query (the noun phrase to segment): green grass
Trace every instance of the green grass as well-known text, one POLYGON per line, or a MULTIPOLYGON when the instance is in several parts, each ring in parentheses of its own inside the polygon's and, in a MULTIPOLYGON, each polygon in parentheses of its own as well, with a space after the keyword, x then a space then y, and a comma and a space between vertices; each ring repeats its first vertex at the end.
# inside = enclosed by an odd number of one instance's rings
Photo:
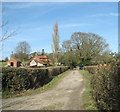
POLYGON ((0 67, 5 67, 3 66, 7 65, 7 62, 0 62, 0 67))
POLYGON ((82 70, 79 72, 83 75, 85 82, 85 90, 82 96, 83 100, 84 109, 87 110, 98 110, 96 106, 96 104, 92 97, 91 93, 92 89, 90 84, 90 80, 91 74, 88 72, 84 70, 82 70))
POLYGON ((7 91, 3 92, 2 95, 3 98, 16 97, 30 95, 32 95, 40 93, 50 89, 54 87, 60 80, 61 79, 65 76, 67 75, 70 70, 67 71, 59 75, 54 77, 50 82, 42 87, 38 88, 34 90, 33 89, 25 91, 20 91, 22 92, 17 91, 12 93, 13 92, 7 91))

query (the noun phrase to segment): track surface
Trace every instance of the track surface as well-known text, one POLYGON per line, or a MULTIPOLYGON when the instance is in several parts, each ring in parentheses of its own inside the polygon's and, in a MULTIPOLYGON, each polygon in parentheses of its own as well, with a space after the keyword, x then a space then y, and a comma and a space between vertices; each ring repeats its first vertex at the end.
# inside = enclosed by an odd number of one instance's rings
POLYGON ((3 102, 2 109, 5 110, 81 110, 83 109, 82 98, 82 94, 85 89, 84 86, 84 80, 82 76, 79 71, 80 70, 73 70, 69 72, 68 73, 63 79, 62 78, 56 86, 49 90, 39 94, 28 96, 19 97, 13 98, 3 99, 2 104, 3 102))

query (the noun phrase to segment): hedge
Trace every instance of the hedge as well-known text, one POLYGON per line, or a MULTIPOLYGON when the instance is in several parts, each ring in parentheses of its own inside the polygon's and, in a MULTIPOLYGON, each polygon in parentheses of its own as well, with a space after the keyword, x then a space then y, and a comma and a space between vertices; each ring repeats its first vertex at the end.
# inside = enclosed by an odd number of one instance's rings
POLYGON ((70 68, 66 66, 62 66, 60 67, 56 67, 40 68, 12 68, 8 67, 6 68, 2 68, 2 88, 3 92, 7 90, 12 91, 18 91, 31 89, 35 89, 42 86, 46 84, 52 80, 54 76, 56 76, 64 72, 70 68))
POLYGON ((93 74, 97 72, 96 71, 98 67, 99 66, 84 66, 84 68, 83 69, 88 71, 88 72, 93 74))
POLYGON ((97 70, 96 68, 96 73, 92 75, 91 76, 92 93, 92 95, 97 104, 98 108, 101 110, 120 110, 120 67, 118 70, 118 66, 116 64, 112 63, 111 64, 105 67, 106 66, 99 66, 97 70))

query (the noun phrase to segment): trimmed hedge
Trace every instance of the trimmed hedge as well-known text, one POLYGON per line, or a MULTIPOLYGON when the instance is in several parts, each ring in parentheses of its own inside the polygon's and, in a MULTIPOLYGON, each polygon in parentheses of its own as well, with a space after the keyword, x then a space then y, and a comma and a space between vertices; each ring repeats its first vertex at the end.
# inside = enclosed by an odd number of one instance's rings
POLYGON ((97 72, 96 71, 98 67, 99 66, 84 66, 84 68, 83 69, 88 71, 88 72, 93 74, 97 72))
POLYGON ((106 66, 99 66, 97 70, 96 68, 96 73, 92 75, 91 76, 92 93, 92 95, 97 104, 98 108, 101 110, 120 110, 120 67, 118 70, 118 66, 114 63, 111 63, 111 64, 105 67, 106 66))
POLYGON ((2 88, 3 92, 7 90, 12 91, 18 91, 31 89, 35 89, 42 86, 46 84, 52 80, 54 76, 56 76, 64 72, 70 68, 66 66, 62 66, 60 67, 56 67, 40 68, 12 68, 6 67, 8 68, 2 68, 2 88))

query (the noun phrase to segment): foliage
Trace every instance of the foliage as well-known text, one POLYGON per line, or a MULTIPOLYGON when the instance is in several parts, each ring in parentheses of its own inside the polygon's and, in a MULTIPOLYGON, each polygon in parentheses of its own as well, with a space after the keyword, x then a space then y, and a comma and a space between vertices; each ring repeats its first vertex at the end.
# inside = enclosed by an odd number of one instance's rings
POLYGON ((76 58, 73 52, 66 52, 68 53, 64 53, 66 54, 62 56, 61 61, 63 64, 68 66, 72 69, 76 67, 77 63, 76 65, 76 58))
POLYGON ((8 57, 6 57, 5 59, 6 63, 8 61, 8 57))
POLYGON ((62 47, 62 52, 64 53, 64 57, 67 57, 65 61, 68 61, 64 63, 69 63, 69 65, 76 65, 80 66, 80 64, 86 65, 97 64, 96 62, 93 63, 92 61, 96 61, 95 60, 95 58, 98 62, 98 58, 102 55, 101 54, 108 46, 109 45, 105 43, 107 42, 101 37, 100 36, 93 33, 88 33, 77 32, 73 33, 70 40, 67 40, 63 42, 62 47), (72 60, 72 64, 71 62, 70 60, 72 60), (72 55, 74 56, 71 56, 72 55))
POLYGON ((31 50, 31 48, 29 44, 25 41, 21 42, 19 42, 17 47, 15 49, 15 54, 14 52, 13 56, 22 60, 22 61, 25 60, 29 59, 29 54, 31 50))
POLYGON ((17 91, 21 91, 31 89, 35 89, 42 86, 46 84, 52 80, 54 76, 56 76, 69 69, 67 68, 69 67, 59 67, 43 68, 33 68, 35 69, 29 68, 11 68, 7 67, 9 68, 2 68, 2 87, 3 93, 7 91, 13 92, 13 93, 17 91))
POLYGON ((84 70, 88 71, 90 73, 95 74, 97 70, 98 66, 84 66, 84 70))
POLYGON ((58 27, 58 23, 56 21, 56 24, 54 26, 54 34, 52 35, 53 45, 52 46, 53 56, 55 60, 54 62, 55 62, 57 66, 58 61, 58 57, 59 47, 59 36, 58 27))
POLYGON ((93 91, 92 92, 93 97, 96 102, 99 109, 102 110, 119 110, 120 108, 119 106, 120 102, 120 95, 119 91, 120 87, 120 69, 118 72, 118 67, 116 63, 114 62, 112 62, 112 63, 105 67, 106 66, 99 66, 96 73, 92 75, 91 80, 92 87, 93 91))

